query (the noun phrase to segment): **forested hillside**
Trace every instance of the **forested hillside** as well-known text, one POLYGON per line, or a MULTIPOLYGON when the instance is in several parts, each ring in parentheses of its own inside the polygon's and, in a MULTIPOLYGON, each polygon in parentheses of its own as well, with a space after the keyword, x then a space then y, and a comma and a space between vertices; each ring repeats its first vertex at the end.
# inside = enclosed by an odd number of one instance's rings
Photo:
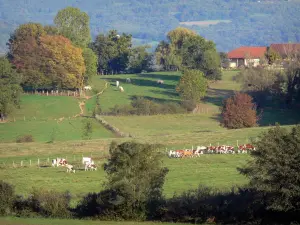
POLYGON ((194 21, 203 21, 195 25, 191 25, 181 24, 181 26, 188 26, 193 29, 206 38, 214 41, 217 45, 218 51, 227 51, 242 45, 268 45, 275 42, 300 42, 300 0, 270 0, 266 1, 262 0, 258 1, 250 0, 215 0, 213 1, 203 0, 94 0, 84 1, 86 0, 54 0, 50 1, 42 0, 0 0, 0 53, 6 49, 6 43, 11 32, 20 24, 28 22, 40 22, 43 24, 52 24, 54 17, 59 10, 65 7, 70 6, 77 7, 88 13, 91 19, 91 30, 93 38, 100 33, 104 33, 111 29, 116 29, 121 32, 131 33, 136 43, 146 43, 155 44, 160 40, 164 39, 167 32, 180 25, 181 22, 194 21))

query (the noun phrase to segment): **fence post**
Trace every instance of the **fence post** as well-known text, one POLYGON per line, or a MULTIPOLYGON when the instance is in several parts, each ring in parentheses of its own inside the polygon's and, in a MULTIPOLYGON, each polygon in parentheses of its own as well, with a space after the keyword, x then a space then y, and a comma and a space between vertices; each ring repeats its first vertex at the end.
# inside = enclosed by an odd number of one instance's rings
POLYGON ((75 155, 73 155, 73 159, 75 162, 76 158, 75 160, 75 155))
POLYGON ((47 159, 47 163, 49 163, 50 159, 49 161, 49 156, 47 159))
POLYGON ((237 142, 237 148, 239 146, 238 143, 238 139, 237 142))
POLYGON ((39 157, 38 160, 38 167, 40 163, 39 157))
POLYGON ((21 161, 21 168, 23 165, 23 161, 21 161))
POLYGON ((30 167, 31 165, 31 158, 30 160, 30 167))
POLYGON ((13 162, 13 167, 15 167, 14 160, 13 162))

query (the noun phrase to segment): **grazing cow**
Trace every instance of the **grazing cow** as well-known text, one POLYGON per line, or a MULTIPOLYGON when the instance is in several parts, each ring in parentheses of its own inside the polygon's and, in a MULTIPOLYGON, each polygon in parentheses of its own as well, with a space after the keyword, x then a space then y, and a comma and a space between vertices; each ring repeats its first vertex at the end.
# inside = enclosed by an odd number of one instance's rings
POLYGON ((55 158, 57 159, 53 159, 52 162, 52 166, 57 166, 55 167, 62 166, 63 166, 67 164, 67 163, 66 159, 62 158, 55 158))
POLYGON ((93 160, 89 157, 83 157, 82 160, 82 164, 85 164, 93 162, 91 161, 93 160))
POLYGON ((72 165, 68 164, 65 165, 67 169, 67 172, 71 172, 75 173, 75 170, 72 165))
POLYGON ((157 80, 157 84, 164 84, 164 81, 162 80, 157 80))
POLYGON ((86 164, 85 165, 85 171, 88 171, 89 169, 93 171, 94 169, 96 172, 97 168, 96 165, 93 163, 88 163, 86 164))
POLYGON ((116 81, 116 87, 119 87, 119 81, 116 81))
POLYGON ((122 86, 119 86, 120 91, 123 92, 124 92, 124 90, 122 86))
POLYGON ((89 84, 88 86, 86 86, 85 85, 84 90, 92 90, 92 88, 89 84))
POLYGON ((130 78, 126 78, 126 83, 131 83, 131 79, 130 78))

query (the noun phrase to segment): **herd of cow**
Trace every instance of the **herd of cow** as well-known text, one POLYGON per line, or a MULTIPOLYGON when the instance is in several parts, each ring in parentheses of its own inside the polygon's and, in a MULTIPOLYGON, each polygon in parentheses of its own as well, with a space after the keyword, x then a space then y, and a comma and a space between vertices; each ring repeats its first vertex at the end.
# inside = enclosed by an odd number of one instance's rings
MULTIPOLYGON (((71 172, 75 173, 75 170, 73 165, 69 164, 68 163, 66 159, 62 158, 57 158, 52 160, 52 167, 54 167, 63 166, 67 168, 67 172, 71 172)), ((85 171, 92 170, 97 170, 97 167, 94 162, 90 157, 83 157, 82 160, 82 164, 84 165, 85 169, 85 171)))
POLYGON ((175 158, 192 157, 198 157, 203 154, 239 154, 239 153, 243 154, 247 153, 251 151, 256 151, 255 147, 251 144, 245 144, 237 147, 237 149, 236 150, 234 146, 223 145, 219 146, 207 146, 209 147, 203 146, 199 146, 198 145, 196 149, 174 150, 170 150, 167 155, 171 158, 175 158))

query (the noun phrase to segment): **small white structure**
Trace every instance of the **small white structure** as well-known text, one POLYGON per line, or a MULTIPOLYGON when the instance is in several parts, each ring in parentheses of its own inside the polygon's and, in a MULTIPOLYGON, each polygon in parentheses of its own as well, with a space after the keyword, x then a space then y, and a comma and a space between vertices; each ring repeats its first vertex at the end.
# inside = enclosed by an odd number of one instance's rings
POLYGON ((131 83, 131 79, 130 78, 126 78, 126 83, 131 83))
POLYGON ((119 81, 116 81, 116 87, 119 87, 119 81))
POLYGON ((124 92, 124 90, 122 86, 119 86, 120 91, 123 92, 124 92))

